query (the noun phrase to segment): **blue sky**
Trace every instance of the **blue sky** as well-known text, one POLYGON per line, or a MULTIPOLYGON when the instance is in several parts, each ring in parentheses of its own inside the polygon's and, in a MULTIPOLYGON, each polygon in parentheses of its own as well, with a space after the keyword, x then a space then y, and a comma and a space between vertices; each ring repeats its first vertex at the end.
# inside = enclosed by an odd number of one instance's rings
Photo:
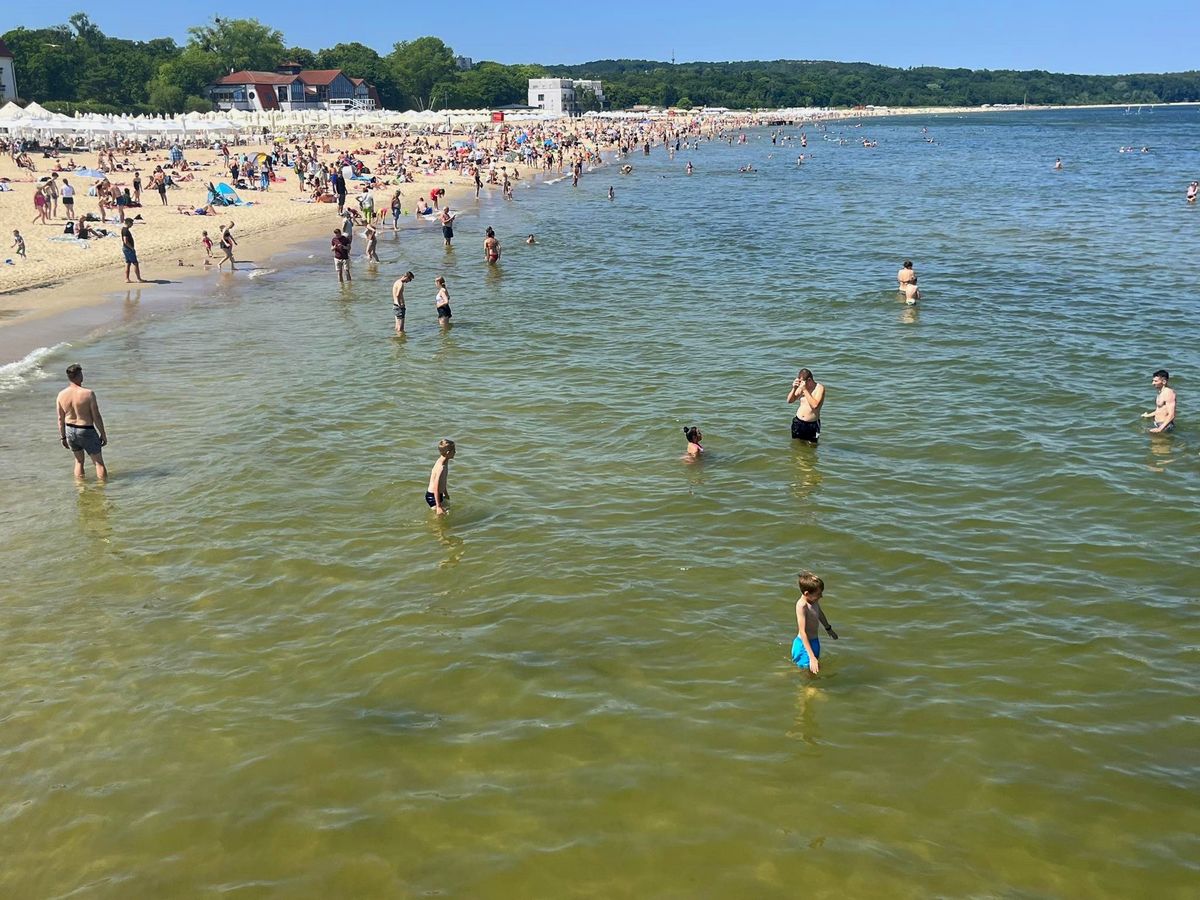
MULTIPOLYGON (((1085 74, 1178 71, 1200 67, 1195 23, 1200 3, 1171 0, 1060 0, 993 2, 846 0, 836 3, 762 1, 745 6, 712 0, 595 3, 530 0, 515 3, 451 5, 358 0, 346 4, 295 0, 263 9, 256 17, 284 33, 286 43, 316 49, 356 40, 386 53, 395 41, 430 34, 440 37, 462 55, 505 62, 575 63, 604 58, 636 58, 685 61, 789 58, 870 62, 901 67, 923 65, 974 68, 1042 69, 1085 74)), ((222 0, 193 7, 142 0, 92 6, 91 18, 109 35, 141 39, 170 35, 182 43, 188 26, 211 16, 246 16, 256 5, 222 0)), ((22 7, 20 18, 9 18, 0 28, 58 25, 85 5, 79 0, 41 0, 22 7)))

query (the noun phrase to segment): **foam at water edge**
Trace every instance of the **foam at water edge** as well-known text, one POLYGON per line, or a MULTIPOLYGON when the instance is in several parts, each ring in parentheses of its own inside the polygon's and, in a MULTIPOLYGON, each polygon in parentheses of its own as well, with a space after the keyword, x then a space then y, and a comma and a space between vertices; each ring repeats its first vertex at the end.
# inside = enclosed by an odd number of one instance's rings
POLYGON ((20 360, 0 366, 0 392, 10 390, 37 378, 45 377, 46 373, 40 368, 40 363, 49 356, 72 345, 66 342, 62 342, 51 346, 38 348, 32 351, 20 360))

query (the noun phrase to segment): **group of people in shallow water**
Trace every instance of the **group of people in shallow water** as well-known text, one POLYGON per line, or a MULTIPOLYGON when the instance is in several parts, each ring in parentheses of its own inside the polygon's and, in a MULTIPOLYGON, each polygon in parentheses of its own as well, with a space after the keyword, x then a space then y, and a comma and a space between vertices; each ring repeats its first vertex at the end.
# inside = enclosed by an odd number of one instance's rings
MULTIPOLYGON (((83 479, 85 458, 91 457, 99 481, 108 477, 102 451, 109 441, 95 392, 83 386, 83 368, 74 363, 65 369, 70 384, 57 395, 56 406, 60 442, 74 454, 74 477, 83 479)), ((839 639, 820 605, 825 587, 823 580, 811 572, 801 572, 796 580, 801 594, 795 605, 797 632, 792 644, 791 656, 794 664, 814 674, 819 673, 821 650, 819 632, 822 627, 833 640, 839 639)), ((816 380, 810 368, 801 368, 789 388, 785 402, 797 405, 791 423, 791 438, 816 446, 821 436, 821 415, 827 396, 826 386, 816 380)), ((438 442, 436 461, 431 469, 424 498, 437 517, 447 515, 449 502, 449 467, 457 452, 455 441, 445 439, 438 442)), ((1163 368, 1153 372, 1152 384, 1156 392, 1154 409, 1144 412, 1141 417, 1154 420, 1149 432, 1157 436, 1174 432, 1177 410, 1177 394, 1169 385, 1170 374, 1163 368)), ((348 220, 344 228, 335 230, 331 245, 339 280, 350 281, 349 252, 353 224, 348 220)), ((406 314, 405 289, 415 278, 413 271, 406 271, 394 282, 391 293, 396 335, 404 335, 406 314)), ((908 305, 922 299, 912 260, 905 259, 897 275, 898 290, 908 305)), ((444 328, 451 324, 450 293, 443 275, 433 279, 437 291, 435 306, 438 322, 444 328)), ((684 459, 694 463, 704 457, 703 434, 697 425, 682 428, 686 443, 684 459)), ((485 263, 496 265, 501 257, 501 245, 492 228, 488 227, 483 245, 485 263)), ((451 245, 453 216, 443 210, 443 235, 447 248, 451 245)), ((1187 200, 1194 201, 1200 184, 1192 182, 1187 200)), ((532 233, 527 239, 528 245, 537 243, 532 233)), ((374 258, 369 245, 368 258, 374 258)))

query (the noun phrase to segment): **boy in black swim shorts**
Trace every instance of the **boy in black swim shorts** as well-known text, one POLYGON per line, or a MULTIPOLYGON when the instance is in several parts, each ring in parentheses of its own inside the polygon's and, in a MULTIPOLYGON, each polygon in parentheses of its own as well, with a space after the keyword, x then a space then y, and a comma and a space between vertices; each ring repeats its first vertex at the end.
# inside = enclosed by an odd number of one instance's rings
POLYGON ((412 281, 415 277, 413 272, 409 271, 394 282, 392 291, 393 305, 393 310, 395 317, 395 328, 396 334, 403 334, 405 330, 405 320, 406 310, 404 292, 405 285, 412 281))
POLYGON ((455 442, 443 438, 438 445, 439 458, 432 468, 425 499, 429 507, 434 508, 438 516, 446 514, 446 502, 448 498, 448 462, 455 457, 456 451, 455 442))

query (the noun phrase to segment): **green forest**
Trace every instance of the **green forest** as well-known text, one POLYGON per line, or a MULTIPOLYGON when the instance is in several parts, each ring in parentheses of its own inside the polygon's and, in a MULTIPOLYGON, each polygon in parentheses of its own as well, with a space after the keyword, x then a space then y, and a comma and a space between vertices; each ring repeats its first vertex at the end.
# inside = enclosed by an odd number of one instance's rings
MULTIPOLYGON (((15 28, 1 35, 14 57, 21 97, 56 111, 167 113, 211 109, 206 88, 216 77, 240 69, 271 71, 286 60, 311 68, 340 68, 375 85, 384 106, 391 109, 481 108, 525 102, 528 78, 550 76, 602 79, 606 108, 623 109, 636 105, 733 108, 893 106, 972 106, 986 104, 1136 104, 1200 100, 1200 72, 1102 76, 1023 71, 888 67, 869 64, 794 60, 673 64, 638 60, 605 60, 570 66, 481 62, 466 71, 456 67, 454 51, 437 37, 425 36, 397 42, 386 55, 356 41, 318 50, 286 46, 281 32, 252 19, 220 19, 190 28, 183 47, 170 38, 136 41, 107 36, 85 13, 76 13, 66 24, 44 29, 15 28)), ((587 97, 583 108, 596 108, 595 98, 587 97)))

